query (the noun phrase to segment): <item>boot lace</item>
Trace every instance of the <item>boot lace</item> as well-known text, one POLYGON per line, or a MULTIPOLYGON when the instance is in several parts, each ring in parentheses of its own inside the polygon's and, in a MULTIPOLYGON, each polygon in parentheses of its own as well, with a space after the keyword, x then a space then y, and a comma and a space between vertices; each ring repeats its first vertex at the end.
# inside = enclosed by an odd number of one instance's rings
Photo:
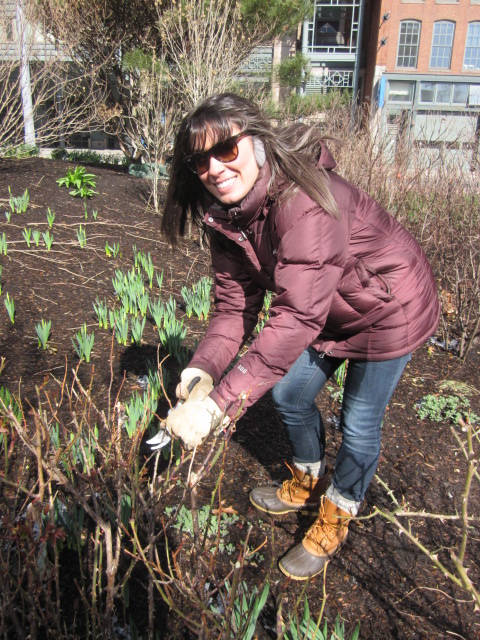
POLYGON ((281 493, 282 497, 289 496, 287 497, 291 500, 299 490, 300 484, 296 477, 292 468, 288 463, 285 463, 288 468, 292 474, 292 478, 285 480, 282 485, 282 489, 281 493))

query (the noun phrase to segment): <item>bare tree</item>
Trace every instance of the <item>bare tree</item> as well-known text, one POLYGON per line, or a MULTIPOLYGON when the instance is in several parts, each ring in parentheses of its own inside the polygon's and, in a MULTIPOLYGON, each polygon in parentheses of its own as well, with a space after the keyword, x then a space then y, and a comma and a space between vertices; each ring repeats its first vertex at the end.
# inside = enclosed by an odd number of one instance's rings
POLYGON ((250 54, 254 48, 265 36, 265 29, 261 29, 258 24, 252 24, 247 34, 242 21, 241 5, 235 0, 187 0, 174 6, 170 11, 158 15, 158 27, 172 67, 180 100, 185 109, 189 109, 205 96, 231 88, 240 65, 250 54))

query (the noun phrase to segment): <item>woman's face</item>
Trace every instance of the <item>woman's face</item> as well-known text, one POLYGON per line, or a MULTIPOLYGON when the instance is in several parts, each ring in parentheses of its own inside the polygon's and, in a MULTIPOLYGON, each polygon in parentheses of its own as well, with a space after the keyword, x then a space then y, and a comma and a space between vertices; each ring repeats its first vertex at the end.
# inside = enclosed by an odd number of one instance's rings
MULTIPOLYGON (((230 162, 222 162, 210 155, 208 169, 203 173, 198 173, 199 178, 210 193, 223 204, 230 205, 239 204, 251 190, 257 180, 259 169, 254 155, 252 137, 248 135, 237 140, 238 150, 238 155, 236 159, 230 162)), ((197 151, 207 152, 212 146, 212 136, 207 134, 204 148, 197 151)), ((240 133, 240 128, 233 126, 230 136, 240 133)))

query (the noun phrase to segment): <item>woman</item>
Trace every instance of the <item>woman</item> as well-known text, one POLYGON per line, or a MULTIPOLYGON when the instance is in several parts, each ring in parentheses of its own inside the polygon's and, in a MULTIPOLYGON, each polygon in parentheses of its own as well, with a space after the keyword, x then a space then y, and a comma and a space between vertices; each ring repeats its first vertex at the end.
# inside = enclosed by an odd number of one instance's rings
POLYGON ((219 423, 236 419, 269 390, 286 427, 293 451, 293 476, 281 488, 261 487, 252 490, 249 498, 257 509, 274 515, 313 508, 319 515, 301 543, 280 560, 279 567, 290 578, 301 580, 317 575, 347 537, 349 521, 356 515, 378 463, 382 422, 385 409, 413 350, 435 332, 440 312, 435 283, 428 261, 415 239, 374 200, 333 172, 335 163, 317 131, 300 124, 286 129, 274 129, 253 103, 234 94, 219 94, 206 99, 183 119, 176 140, 162 228, 172 243, 183 233, 188 212, 196 223, 203 224, 209 241, 215 278, 215 310, 204 338, 183 374, 176 394, 188 400, 167 418, 167 428, 190 448, 200 444, 219 423), (325 466, 325 427, 314 400, 319 391, 345 359, 349 359, 341 415, 342 442, 332 474, 325 466), (244 356, 221 378, 253 331, 267 290, 275 292, 269 319, 244 356), (201 379, 189 395, 187 387, 196 375, 201 379))

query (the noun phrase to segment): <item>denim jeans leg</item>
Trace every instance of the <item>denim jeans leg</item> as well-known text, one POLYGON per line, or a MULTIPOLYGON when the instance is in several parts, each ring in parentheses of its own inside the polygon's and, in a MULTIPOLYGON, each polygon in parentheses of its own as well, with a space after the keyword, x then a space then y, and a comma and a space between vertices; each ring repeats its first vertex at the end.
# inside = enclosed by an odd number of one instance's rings
POLYGON ((332 480, 333 486, 342 497, 358 503, 362 501, 368 486, 377 468, 381 444, 381 429, 385 410, 405 367, 410 359, 411 353, 398 358, 380 362, 349 361, 344 391, 340 425, 343 433, 342 443, 336 458, 334 474, 332 480))
POLYGON ((273 401, 285 424, 292 448, 294 462, 305 463, 314 463, 323 459, 325 451, 325 430, 321 415, 315 403, 315 398, 328 379, 343 361, 340 359, 323 357, 311 347, 303 352, 284 377, 275 386, 272 390, 273 401))

